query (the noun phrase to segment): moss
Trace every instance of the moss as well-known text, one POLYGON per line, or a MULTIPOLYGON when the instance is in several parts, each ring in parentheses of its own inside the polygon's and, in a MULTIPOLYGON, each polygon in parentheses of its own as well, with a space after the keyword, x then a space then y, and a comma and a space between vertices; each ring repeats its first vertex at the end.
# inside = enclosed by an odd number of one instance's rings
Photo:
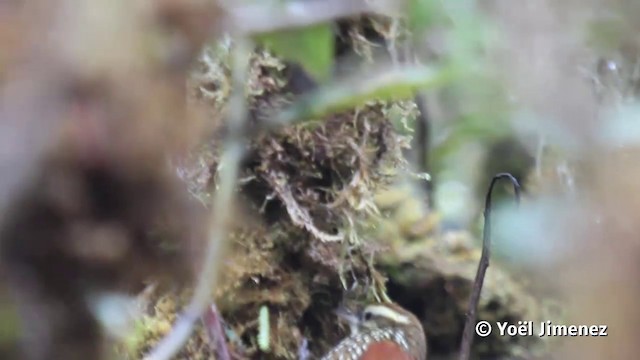
MULTIPOLYGON (((370 238, 386 249, 377 256, 377 267, 389 276, 388 288, 389 296, 413 312, 420 318, 427 333, 431 351, 440 354, 455 354, 459 347, 471 290, 474 281, 481 252, 475 241, 468 232, 441 231, 438 227, 438 216, 422 208, 422 216, 418 219, 415 213, 420 211, 413 202, 414 196, 394 194, 395 198, 403 200, 386 207, 381 217, 370 220, 381 222, 387 229, 384 234, 370 233, 370 238), (406 207, 414 208, 415 212, 410 217, 406 217, 406 207), (419 237, 410 229, 421 228, 419 237)), ((478 319, 491 322, 502 321, 516 322, 521 320, 546 321, 556 302, 533 296, 521 282, 513 277, 494 260, 485 280, 478 311, 478 319)), ((502 337, 494 334, 475 343, 474 352, 480 356, 491 358, 522 355, 538 355, 546 349, 545 340, 535 337, 502 337)))
MULTIPOLYGON (((384 299, 387 294, 414 312, 423 320, 434 353, 446 354, 458 345, 471 281, 475 273, 479 252, 469 235, 438 231, 439 215, 426 208, 424 198, 412 182, 415 177, 409 170, 403 152, 410 140, 411 130, 407 122, 415 118, 416 105, 412 102, 370 102, 364 106, 305 123, 284 127, 275 132, 259 134, 250 140, 248 155, 242 165, 239 193, 244 205, 236 218, 228 250, 214 298, 227 328, 227 337, 233 352, 249 359, 297 359, 299 348, 306 338, 313 355, 320 355, 342 338, 348 330, 336 321, 333 311, 339 302, 349 298, 369 301, 384 299), (270 350, 262 353, 257 344, 259 310, 268 306, 270 317, 270 350)), ((251 60, 248 101, 253 122, 259 122, 296 100, 295 96, 287 91, 287 65, 267 52, 258 49, 251 60)), ((480 312, 481 317, 489 319, 524 318, 535 313, 538 303, 505 273, 492 266, 480 312)), ((192 192, 207 204, 216 180, 218 133, 208 145, 195 152, 186 167, 191 170, 186 178, 192 192)), ((174 321, 176 305, 167 306, 165 297, 159 297, 148 319, 146 350, 165 331, 167 321, 174 321)), ((357 46, 356 53, 366 55, 366 34, 375 31, 376 26, 363 26, 360 19, 342 25, 343 46, 357 46)), ((504 339, 490 338, 476 345, 477 352, 485 354, 507 354, 529 345, 524 343, 510 344, 504 339)), ((200 328, 179 358, 198 358, 211 351, 200 328)), ((199 69, 208 75, 227 76, 223 62, 210 61, 209 66, 219 70, 199 69)), ((208 80, 193 82, 199 87, 220 88, 226 79, 208 80)), ((217 99, 215 106, 224 108, 223 92, 206 100, 217 99)))

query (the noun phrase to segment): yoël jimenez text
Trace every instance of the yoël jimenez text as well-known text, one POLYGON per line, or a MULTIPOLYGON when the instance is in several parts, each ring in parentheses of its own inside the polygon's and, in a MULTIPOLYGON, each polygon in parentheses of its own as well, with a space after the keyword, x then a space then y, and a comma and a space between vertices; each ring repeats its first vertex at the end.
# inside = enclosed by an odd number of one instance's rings
POLYGON ((539 326, 534 330, 534 321, 518 321, 517 323, 501 322, 496 323, 500 336, 536 336, 541 337, 550 336, 548 337, 565 336, 571 337, 576 336, 588 336, 592 337, 607 336, 608 326, 604 325, 562 325, 554 324, 550 321, 539 322, 539 326))

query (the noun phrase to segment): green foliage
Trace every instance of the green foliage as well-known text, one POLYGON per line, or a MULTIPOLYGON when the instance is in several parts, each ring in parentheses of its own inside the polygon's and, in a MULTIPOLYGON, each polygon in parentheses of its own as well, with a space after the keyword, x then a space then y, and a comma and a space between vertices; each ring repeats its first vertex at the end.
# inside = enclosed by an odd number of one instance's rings
POLYGON ((407 19, 409 28, 418 33, 432 25, 440 21, 443 17, 442 9, 439 0, 410 0, 408 6, 407 19))
POLYGON ((263 34, 257 36, 256 41, 263 45, 278 55, 285 59, 297 62, 301 64, 307 72, 318 80, 326 80, 330 75, 333 63, 333 58, 334 38, 332 29, 329 24, 320 24, 299 29, 294 29, 263 34))
POLYGON ((633 29, 630 29, 628 25, 618 19, 601 19, 593 21, 589 26, 588 33, 588 40, 589 44, 597 49, 604 51, 615 51, 615 49, 619 48, 623 39, 625 39, 625 34, 633 33, 633 29))
POLYGON ((451 81, 455 76, 457 72, 452 68, 435 69, 431 67, 421 66, 410 67, 374 72, 366 78, 361 76, 325 86, 303 97, 276 120, 282 123, 291 123, 325 116, 359 106, 372 99, 381 101, 390 100, 400 100, 410 98, 420 89, 431 89, 439 87, 451 81))

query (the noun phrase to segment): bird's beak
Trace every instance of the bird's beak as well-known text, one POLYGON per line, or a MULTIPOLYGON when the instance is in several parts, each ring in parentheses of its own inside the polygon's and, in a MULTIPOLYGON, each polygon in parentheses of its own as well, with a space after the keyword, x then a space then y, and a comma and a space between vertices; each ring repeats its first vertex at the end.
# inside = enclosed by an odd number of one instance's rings
POLYGON ((348 323, 352 334, 357 333, 358 331, 360 321, 359 320, 358 316, 353 313, 353 312, 343 305, 340 305, 334 312, 339 318, 348 323))
POLYGON ((356 315, 349 309, 343 305, 342 305, 337 308, 334 312, 338 317, 345 321, 350 323, 354 323, 358 322, 358 319, 356 315))

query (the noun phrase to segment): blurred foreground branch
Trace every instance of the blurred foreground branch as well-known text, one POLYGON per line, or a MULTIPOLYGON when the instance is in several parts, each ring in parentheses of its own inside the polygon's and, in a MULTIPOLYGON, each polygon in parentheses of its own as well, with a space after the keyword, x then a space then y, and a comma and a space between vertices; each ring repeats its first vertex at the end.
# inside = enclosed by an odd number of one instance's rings
POLYGON ((248 115, 245 102, 244 91, 251 49, 250 45, 240 38, 236 43, 232 58, 234 89, 235 93, 230 99, 228 125, 229 131, 225 139, 221 161, 218 171, 219 181, 213 208, 208 246, 192 299, 184 312, 174 325, 172 330, 144 359, 149 360, 157 360, 170 359, 179 352, 190 336, 196 323, 207 309, 211 302, 213 290, 216 286, 219 267, 226 242, 227 228, 233 213, 233 205, 235 188, 238 176, 239 166, 245 150, 244 138, 245 124, 248 115))

